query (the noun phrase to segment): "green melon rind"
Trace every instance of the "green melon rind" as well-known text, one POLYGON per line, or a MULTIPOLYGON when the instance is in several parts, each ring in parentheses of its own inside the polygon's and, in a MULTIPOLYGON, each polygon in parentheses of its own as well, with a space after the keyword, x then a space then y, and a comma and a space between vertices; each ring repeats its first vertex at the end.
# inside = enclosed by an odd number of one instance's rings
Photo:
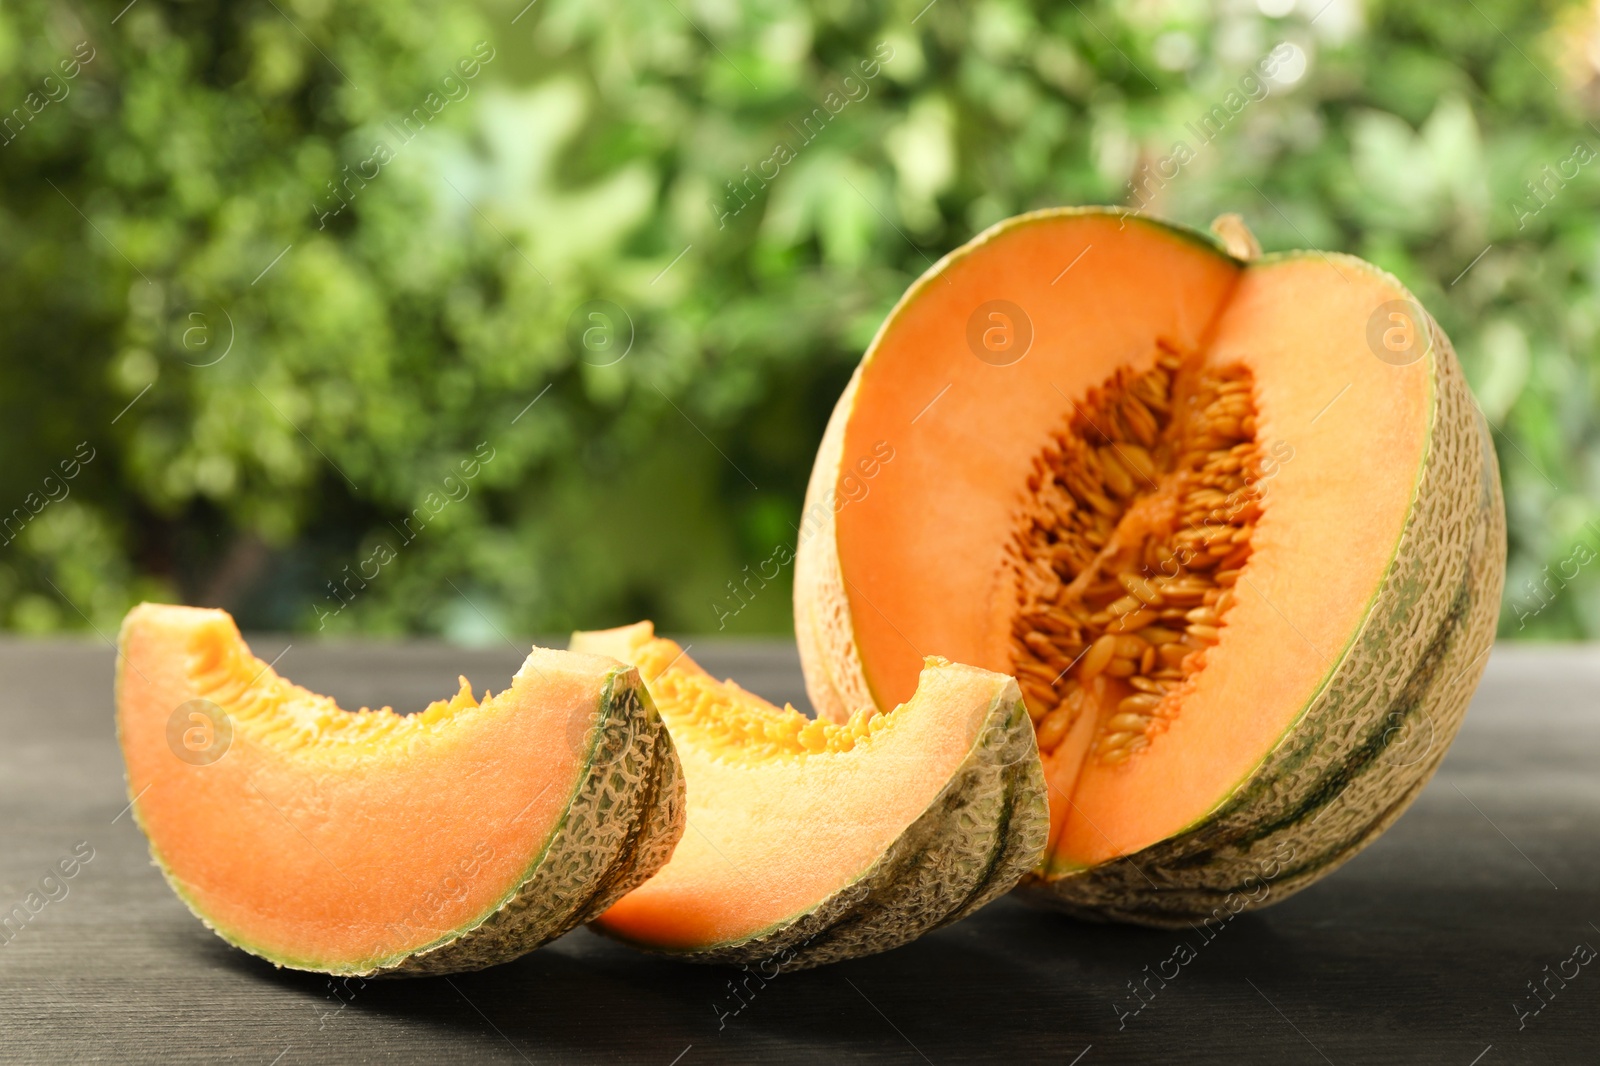
POLYGON ((1045 782, 1032 726, 1015 682, 1007 678, 991 702, 976 741, 957 770, 929 806, 864 873, 809 909, 737 942, 692 949, 665 949, 622 937, 598 924, 594 929, 645 951, 698 963, 775 965, 782 970, 804 969, 888 950, 964 917, 1011 889, 1038 863, 1048 839, 1049 815, 1045 782))
POLYGON ((385 972, 400 977, 476 970, 514 959, 594 918, 665 865, 685 829, 685 782, 666 728, 635 669, 614 672, 606 685, 605 715, 595 730, 588 767, 561 823, 545 851, 521 885, 481 922, 446 944, 417 952, 385 972))
MULTIPOLYGON (((1434 773, 1460 725, 1493 641, 1504 577, 1505 518, 1495 451, 1448 340, 1431 317, 1426 317, 1434 391, 1429 439, 1405 528, 1359 629, 1339 655, 1312 700, 1265 759, 1215 810, 1181 833, 1126 857, 1087 869, 1031 875, 1019 890, 1026 899, 1087 918, 1170 926, 1217 920, 1289 897, 1342 864, 1394 822, 1434 773)), ((1396 279, 1352 256, 1332 255, 1342 266, 1372 274, 1420 307, 1396 279)))
POLYGON ((132 814, 148 840, 153 863, 179 898, 204 925, 228 943, 281 967, 352 977, 421 976, 477 970, 514 959, 592 919, 663 866, 683 833, 686 807, 683 776, 669 735, 635 669, 614 670, 605 681, 585 764, 555 830, 510 891, 480 915, 430 944, 376 959, 346 961, 293 956, 256 945, 249 937, 215 922, 172 873, 143 822, 136 797, 131 802, 132 814))

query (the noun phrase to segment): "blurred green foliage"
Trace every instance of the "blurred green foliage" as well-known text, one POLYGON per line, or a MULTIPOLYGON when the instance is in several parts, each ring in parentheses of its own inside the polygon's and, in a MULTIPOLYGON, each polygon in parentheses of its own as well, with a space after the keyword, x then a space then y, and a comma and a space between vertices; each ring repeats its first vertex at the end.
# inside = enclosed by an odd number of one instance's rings
POLYGON ((225 605, 248 627, 443 633, 464 640, 650 618, 671 629, 781 632, 789 626, 788 571, 737 612, 728 585, 794 538, 809 461, 833 401, 883 313, 929 262, 998 218, 1043 205, 1133 201, 1130 180, 1185 140, 1195 155, 1147 206, 1193 225, 1236 209, 1270 248, 1344 248, 1398 273, 1450 332, 1496 433, 1512 523, 1506 635, 1600 634, 1600 566, 1559 575, 1600 506, 1595 340, 1600 259, 1600 166, 1572 163, 1577 145, 1600 146, 1590 114, 1591 15, 1544 4, 1145 0, 1126 4, 951 0, 859 5, 833 0, 538 0, 464 6, 435 0, 112 0, 18 0, 0 9, 0 343, 0 516, 24 508, 0 541, 0 626, 30 631, 114 626, 143 597, 225 605), (1206 145, 1188 130, 1283 41, 1296 57, 1206 145), (833 92, 837 103, 805 140, 795 130, 833 92))

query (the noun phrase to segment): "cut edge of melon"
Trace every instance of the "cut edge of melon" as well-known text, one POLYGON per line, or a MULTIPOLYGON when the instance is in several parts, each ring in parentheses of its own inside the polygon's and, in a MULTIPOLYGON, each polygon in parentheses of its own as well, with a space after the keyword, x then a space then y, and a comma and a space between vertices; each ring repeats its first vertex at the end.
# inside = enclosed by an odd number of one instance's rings
POLYGON ((845 586, 838 554, 834 501, 846 434, 864 372, 869 368, 885 337, 921 295, 943 277, 948 269, 1014 230, 1067 218, 1117 219, 1121 226, 1133 222, 1197 247, 1241 268, 1247 261, 1234 255, 1225 238, 1110 204, 1040 208, 993 223, 970 240, 940 257, 907 288, 879 325, 831 413, 807 486, 804 515, 817 524, 803 533, 796 553, 793 613, 807 691, 818 716, 842 723, 859 706, 883 706, 887 701, 874 691, 855 637, 847 591, 837 604, 818 603, 813 589, 845 586))
MULTIPOLYGON (((1211 806, 1163 840, 1194 832, 1227 808, 1293 738, 1333 684, 1371 624, 1390 575, 1394 573, 1416 504, 1435 453, 1435 434, 1438 416, 1438 358, 1451 347, 1441 328, 1404 285, 1389 272, 1356 257, 1338 252, 1325 253, 1300 250, 1256 254, 1248 260, 1251 266, 1265 266, 1315 258, 1339 260, 1344 266, 1370 274, 1421 309, 1431 338, 1426 358, 1433 370, 1428 376, 1426 440, 1412 478, 1407 518, 1383 565, 1381 577, 1360 609, 1360 620, 1335 654, 1330 657, 1330 664, 1283 730, 1252 765, 1242 771, 1211 806)), ((1099 866, 1137 853, 1138 849, 1094 863, 1082 863, 1059 857, 1055 850, 1055 827, 1037 873, 1046 883, 1090 871, 1099 866)))
MULTIPOLYGON (((309 956, 297 957, 263 945, 239 930, 214 921, 174 872, 142 819, 130 785, 130 808, 141 831, 145 833, 152 861, 174 893, 205 927, 229 943, 278 967, 346 976, 366 977, 403 970, 408 962, 422 959, 438 950, 459 942, 482 927, 514 901, 535 877, 559 839, 568 819, 564 814, 540 849, 514 881, 511 888, 477 915, 433 940, 385 955, 352 961, 319 959, 309 956)), ((603 701, 609 703, 616 678, 625 674, 620 668, 606 680, 603 701)), ((565 800, 568 807, 577 798, 583 783, 581 776, 573 784, 565 800)), ((599 744, 599 734, 597 730, 594 743, 599 744)))
MULTIPOLYGON (((720 786, 747 776, 753 785, 764 764, 811 765, 824 773, 829 759, 857 761, 860 775, 879 750, 888 759, 934 758, 933 747, 908 734, 900 752, 882 751, 893 729, 916 730, 932 709, 928 703, 942 686, 985 691, 980 705, 967 711, 971 734, 937 790, 895 812, 893 834, 867 848, 844 880, 815 878, 818 885, 789 908, 769 908, 762 918, 744 921, 733 935, 709 936, 665 933, 663 915, 680 913, 658 902, 640 918, 638 902, 625 899, 593 924, 606 935, 644 949, 692 961, 739 963, 784 957, 785 968, 802 968, 896 946, 939 924, 954 921, 1008 890, 1036 865, 1048 832, 1042 777, 1019 692, 1012 678, 934 658, 925 665, 926 683, 910 701, 882 715, 853 716, 849 725, 865 748, 767 755, 758 760, 736 754, 730 763, 685 734, 680 723, 675 736, 688 780, 690 828, 694 828, 697 780, 705 781, 714 763, 730 767, 720 786), (935 915, 918 908, 925 883, 906 887, 907 880, 952 877, 950 870, 987 848, 988 864, 959 904, 935 915), (978 823, 994 813, 987 808, 974 815, 964 794, 986 788, 1002 790, 1004 810, 989 835, 956 832, 951 816, 959 809, 978 823)), ((662 681, 647 660, 667 658, 728 700, 744 703, 747 711, 809 721, 791 708, 781 710, 730 682, 717 682, 645 622, 611 631, 575 634, 572 646, 609 653, 639 665, 649 687, 662 681)), ((749 877, 783 879, 782 871, 750 861, 733 862, 741 840, 718 834, 719 846, 704 838, 716 855, 749 877)), ((822 813, 849 818, 850 794, 817 805, 822 813)), ((696 835, 688 832, 677 862, 702 861, 696 835)), ((672 694, 654 695, 671 730, 678 715, 672 694)), ((837 738, 845 729, 817 718, 806 729, 837 738)), ((716 877, 688 884, 710 894, 716 877)), ((681 873, 670 862, 657 877, 670 880, 681 873)), ((722 887, 737 895, 743 875, 722 887)), ((794 780, 768 784, 775 794, 794 780)), ((893 781, 877 780, 888 791, 893 781)), ((653 892, 649 881, 638 892, 653 892)))
MULTIPOLYGON (((837 720, 849 703, 876 699, 851 618, 853 597, 843 578, 833 509, 815 504, 832 498, 840 478, 846 433, 859 398, 859 385, 885 337, 898 323, 906 308, 920 298, 954 264, 1003 234, 1036 222, 1080 215, 1135 220, 1184 239, 1243 268, 1245 261, 1196 231, 1114 209, 1070 208, 1038 211, 1001 222, 940 259, 910 287, 880 327, 833 412, 808 488, 807 514, 816 514, 821 521, 797 561, 795 617, 808 689, 820 713, 837 720), (826 603, 816 592, 831 585, 840 591, 836 602, 826 603)), ((1275 739, 1205 809, 1167 837, 1181 836, 1213 818, 1264 768, 1301 727, 1338 676, 1372 622, 1385 583, 1395 570, 1424 481, 1434 460, 1439 414, 1438 381, 1442 360, 1448 359, 1449 343, 1437 324, 1423 312, 1428 333, 1426 415, 1421 452, 1408 480, 1406 513, 1398 535, 1388 544, 1380 581, 1373 584, 1359 610, 1359 618, 1275 739)), ((1280 252, 1253 259, 1251 269, 1317 258, 1359 271, 1420 309, 1421 305, 1393 275, 1353 257, 1338 253, 1280 252)), ((1116 855, 1088 865, 1059 861, 1053 840, 1040 871, 1052 877, 1068 876, 1117 859, 1116 855)), ((1231 289, 1217 310, 1214 322, 1220 318, 1233 296, 1231 289)))
MULTIPOLYGON (((452 698, 434 701, 422 713, 397 716, 390 710, 347 712, 331 700, 287 681, 253 655, 226 612, 145 603, 130 611, 119 634, 116 679, 117 733, 125 755, 125 776, 134 820, 146 837, 153 862, 180 900, 206 927, 229 943, 280 967, 351 976, 427 974, 477 968, 513 958, 586 920, 594 911, 644 879, 663 863, 682 828, 682 782, 673 751, 636 670, 617 661, 583 663, 594 687, 595 704, 581 738, 582 748, 570 753, 570 787, 551 796, 542 788, 502 828, 495 842, 503 847, 507 839, 531 844, 519 866, 515 858, 492 878, 485 876, 491 894, 471 909, 453 911, 447 904, 433 904, 423 913, 424 900, 381 925, 403 945, 392 950, 356 953, 338 950, 302 951, 273 943, 273 934, 224 918, 199 884, 192 884, 180 871, 186 861, 175 857, 160 839, 173 830, 151 824, 152 789, 159 791, 164 771, 159 771, 136 792, 134 763, 129 753, 129 688, 144 687, 143 697, 161 699, 145 671, 169 681, 189 682, 194 676, 187 660, 169 677, 148 655, 136 663, 129 646, 149 619, 157 618, 181 631, 190 622, 200 626, 224 623, 230 632, 221 637, 254 677, 246 693, 275 690, 317 701, 350 719, 366 713, 381 725, 383 716, 398 720, 388 725, 413 732, 448 730, 457 722, 467 722, 474 713, 490 716, 523 716, 538 712, 538 692, 526 688, 538 684, 525 676, 530 670, 542 676, 555 662, 578 663, 586 656, 534 647, 505 691, 477 702, 466 685, 452 698), (601 745, 616 746, 619 737, 635 746, 645 742, 651 749, 647 771, 656 787, 646 799, 647 809, 623 796, 616 816, 633 819, 634 848, 626 855, 612 855, 591 873, 596 882, 575 894, 559 884, 563 898, 538 891, 548 863, 575 817, 594 821, 595 769, 617 755, 601 745), (539 834, 507 835, 504 830, 536 806, 554 819, 539 834), (616 863, 638 859, 638 868, 630 878, 616 863), (532 904, 514 915, 510 908, 526 893, 532 904), (583 894, 590 888, 602 893, 593 900, 583 894), (396 928, 414 931, 411 937, 391 932, 396 928), (627 717, 620 732, 611 725, 627 717), (544 927, 531 926, 528 921, 543 921, 544 927)), ((233 744, 218 763, 241 751, 273 748, 262 722, 221 701, 218 705, 233 725, 233 744)), ((464 863, 443 873, 436 886, 442 890, 464 863)), ((211 770, 180 764, 169 768, 179 773, 211 770)), ((347 747, 372 746, 373 741, 343 739, 347 747)), ((378 758, 392 734, 378 739, 378 758)), ((492 834, 487 833, 473 853, 477 857, 492 834)), ((281 809, 278 814, 299 833, 299 829, 281 809)), ((188 660, 193 652, 184 649, 176 658, 188 660)), ((164 702, 180 704, 169 691, 164 702)), ((493 728, 493 721, 479 722, 479 728, 493 728)), ((193 689, 178 694, 197 699, 193 689)), ((257 789, 257 793, 270 806, 273 802, 257 789)), ((474 874, 459 878, 470 883, 474 874)))

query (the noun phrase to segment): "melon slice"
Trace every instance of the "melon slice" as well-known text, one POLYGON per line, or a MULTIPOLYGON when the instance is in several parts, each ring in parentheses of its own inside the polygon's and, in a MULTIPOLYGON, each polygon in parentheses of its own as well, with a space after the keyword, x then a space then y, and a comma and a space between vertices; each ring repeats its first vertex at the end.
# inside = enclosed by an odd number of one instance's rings
POLYGON ((1228 908, 1281 899, 1348 859, 1397 817, 1439 765, 1481 673, 1494 630, 1504 575, 1504 515, 1494 449, 1445 336, 1396 279, 1353 257, 1300 251, 1266 256, 1236 217, 1218 221, 1220 241, 1116 209, 1043 210, 998 225, 936 264, 894 307, 837 405, 815 464, 796 567, 795 621, 809 693, 819 712, 837 721, 863 704, 892 705, 912 692, 923 655, 938 655, 1017 676, 1037 730, 1052 802, 1052 843, 1029 893, 1071 911, 1158 924, 1204 919, 1228 908), (886 442, 894 449, 862 496, 854 468, 886 442))
POLYGON ((922 666, 914 695, 889 714, 866 710, 840 725, 808 719, 790 706, 779 709, 732 683, 714 680, 672 641, 655 638, 650 622, 573 636, 572 648, 620 658, 638 666, 674 739, 687 779, 688 829, 666 867, 599 917, 596 928, 628 943, 695 961, 807 967, 889 949, 966 915, 1013 887, 1038 861, 1048 831, 1048 812, 1033 734, 1015 682, 1007 676, 931 659, 922 666))
POLYGON ((476 700, 464 677, 458 694, 407 717, 388 709, 343 711, 330 699, 293 685, 251 654, 225 611, 144 604, 131 611, 122 626, 117 678, 117 720, 134 816, 148 837, 155 862, 190 909, 226 941, 278 965, 342 975, 431 974, 476 969, 515 958, 594 916, 663 865, 683 830, 683 785, 672 744, 634 669, 608 658, 534 648, 506 691, 476 700))

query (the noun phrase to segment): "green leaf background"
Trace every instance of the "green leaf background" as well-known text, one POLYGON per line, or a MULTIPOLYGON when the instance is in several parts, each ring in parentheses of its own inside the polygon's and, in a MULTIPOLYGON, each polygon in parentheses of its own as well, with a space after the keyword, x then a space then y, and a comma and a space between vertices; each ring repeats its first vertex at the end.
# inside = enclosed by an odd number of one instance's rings
POLYGON ((0 626, 30 632, 114 627, 127 607, 145 597, 227 606, 247 628, 442 634, 464 642, 653 618, 668 630, 779 633, 789 629, 789 570, 743 601, 731 589, 796 535, 808 465, 833 402, 886 309, 928 263, 995 220, 1042 205, 1134 202, 1133 181, 1184 141, 1194 157, 1148 197, 1148 209, 1193 225, 1238 210, 1269 248, 1347 249, 1396 273, 1446 327, 1495 432, 1512 528, 1503 636, 1550 638, 1600 634, 1600 567, 1591 567, 1600 489, 1595 383, 1600 190, 1593 82, 1600 38, 1587 7, 1477 0, 1468 6, 1348 0, 1106 3, 546 0, 465 5, 426 0, 17 0, 0 10, 0 292, 0 626), (1285 43, 1293 60, 1205 144, 1189 130, 1285 43))

